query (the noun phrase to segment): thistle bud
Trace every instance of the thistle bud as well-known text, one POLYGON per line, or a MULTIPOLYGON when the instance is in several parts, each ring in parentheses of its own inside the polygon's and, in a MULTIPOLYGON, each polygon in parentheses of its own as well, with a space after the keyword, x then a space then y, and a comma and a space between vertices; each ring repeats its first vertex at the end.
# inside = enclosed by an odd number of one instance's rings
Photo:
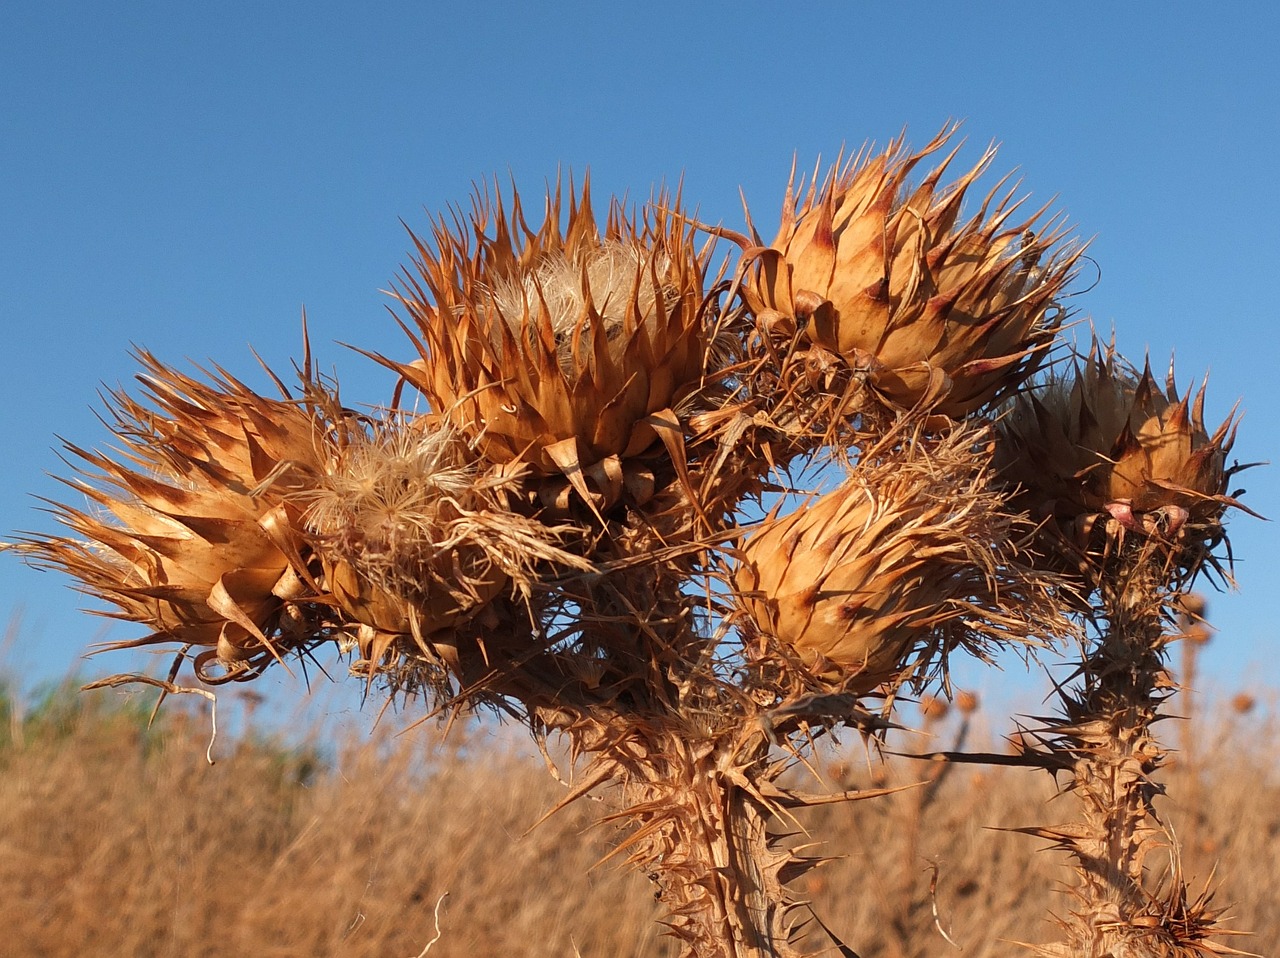
POLYGON ((1225 509, 1241 505, 1227 494, 1231 470, 1225 464, 1236 434, 1234 413, 1211 434, 1204 425, 1205 388, 1179 397, 1171 367, 1164 390, 1157 387, 1148 365, 1140 374, 1118 356, 1114 348, 1096 343, 1089 354, 1077 359, 1072 377, 1052 380, 1018 397, 998 427, 997 463, 1003 477, 1018 488, 1014 502, 1063 532, 1069 543, 1082 550, 1111 548, 1130 535, 1167 542, 1180 562, 1194 567, 1206 546, 1220 540, 1225 509))
POLYGON ((951 187, 938 186, 954 151, 915 188, 908 187, 908 176, 921 161, 943 148, 955 131, 952 126, 917 153, 903 152, 900 139, 876 157, 860 154, 844 166, 837 165, 820 189, 812 182, 802 201, 789 186, 779 233, 769 248, 757 252, 756 267, 745 290, 749 306, 774 329, 799 328, 810 345, 838 354, 849 365, 864 371, 880 397, 899 408, 927 405, 955 420, 1010 393, 1036 369, 1052 342, 1064 314, 1057 302, 1080 252, 1057 249, 1065 231, 1054 220, 1033 231, 1040 214, 1018 223, 1009 222, 1018 205, 1011 193, 997 200, 994 191, 971 220, 959 221, 966 192, 990 164, 994 149, 951 187))
POLYGON ((249 676, 312 638, 318 607, 308 564, 310 555, 289 497, 325 467, 324 411, 291 401, 261 397, 224 373, 205 384, 166 367, 148 353, 140 352, 149 403, 138 402, 122 392, 112 393, 113 430, 124 451, 118 458, 69 446, 90 468, 68 483, 100 508, 92 512, 57 504, 57 516, 73 535, 47 537, 30 543, 38 561, 62 569, 78 579, 80 589, 117 607, 109 616, 141 623, 152 631, 141 639, 112 643, 117 648, 169 642, 206 648, 195 660, 201 678, 210 682, 249 676), (208 670, 216 664, 227 670, 222 677, 208 670))
POLYGON ((873 451, 862 459, 845 484, 771 523, 746 542, 735 582, 755 628, 791 652, 811 675, 859 694, 920 674, 943 662, 947 651, 960 645, 979 652, 987 640, 1026 641, 1027 637, 1070 631, 1047 596, 1046 583, 1022 564, 1014 540, 1018 522, 1005 512, 1003 499, 991 490, 984 457, 976 451, 982 433, 960 430, 935 447, 911 441, 880 462, 873 451))

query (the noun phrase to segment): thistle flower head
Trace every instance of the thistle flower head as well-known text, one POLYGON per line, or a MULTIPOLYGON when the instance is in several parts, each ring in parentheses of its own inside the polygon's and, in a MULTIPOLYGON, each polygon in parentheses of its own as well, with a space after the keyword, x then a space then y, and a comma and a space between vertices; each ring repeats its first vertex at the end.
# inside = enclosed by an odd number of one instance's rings
POLYGON ((383 360, 423 393, 434 411, 455 426, 489 462, 525 464, 534 475, 578 478, 603 462, 614 472, 658 442, 651 416, 674 408, 699 386, 707 356, 708 336, 702 311, 707 250, 696 250, 685 219, 658 200, 636 221, 615 204, 602 231, 596 221, 587 185, 572 199, 563 228, 560 190, 547 198, 545 221, 536 233, 527 227, 518 194, 513 196, 509 214, 500 196, 478 198, 469 219, 471 240, 440 222, 434 228, 434 247, 415 238, 417 258, 398 297, 407 312, 418 360, 404 364, 383 360))
MULTIPOLYGON (((113 617, 140 622, 152 631, 142 639, 111 644, 114 648, 167 642, 208 648, 197 659, 197 671, 209 682, 217 679, 205 666, 222 665, 228 678, 254 674, 286 651, 311 641, 320 626, 307 620, 316 613, 306 545, 289 502, 290 494, 324 469, 331 408, 263 397, 219 370, 206 384, 177 372, 145 352, 138 353, 147 372, 141 377, 148 401, 140 402, 119 391, 110 395, 113 430, 122 447, 114 456, 67 446, 87 467, 67 483, 97 506, 88 510, 55 503, 55 514, 72 534, 33 539, 29 544, 38 562, 62 569, 78 579, 80 589, 117 607, 113 617)), ((314 381, 307 386, 312 401, 321 395, 314 381)))
POLYGON ((557 345, 557 354, 564 376, 575 380, 585 369, 584 345, 591 342, 592 324, 597 324, 603 329, 609 355, 614 364, 622 361, 626 343, 625 333, 629 312, 639 316, 640 325, 653 325, 660 308, 671 309, 679 292, 674 286, 635 281, 653 268, 655 276, 665 277, 671 268, 669 258, 662 249, 648 250, 637 241, 604 240, 597 246, 579 251, 575 257, 564 250, 551 250, 534 270, 498 280, 492 293, 491 309, 518 335, 529 310, 543 308, 557 345))
POLYGON ((469 507, 489 504, 475 486, 476 470, 454 430, 394 419, 347 443, 313 487, 299 494, 295 500, 305 507, 304 526, 317 543, 325 565, 326 577, 343 612, 354 621, 391 633, 432 632, 447 628, 497 594, 507 580, 479 545, 457 534, 456 527, 469 507))
POLYGON ((1076 359, 1070 375, 1053 377, 1015 399, 998 426, 997 463, 1004 480, 1017 487, 1016 504, 1065 534, 1066 545, 1104 555, 1114 550, 1128 537, 1156 546, 1186 572, 1197 568, 1223 536, 1223 518, 1228 507, 1241 505, 1227 493, 1232 469, 1225 463, 1235 438, 1236 422, 1234 411, 1211 434, 1204 423, 1205 386, 1179 397, 1172 366, 1162 390, 1146 365, 1140 373, 1120 357, 1113 347, 1095 341, 1089 353, 1076 359))
POLYGON ((498 469, 485 473, 456 429, 432 416, 391 417, 366 432, 354 436, 337 451, 325 473, 293 500, 304 509, 303 524, 323 563, 323 581, 345 619, 356 626, 365 658, 378 658, 371 649, 400 654, 414 646, 425 646, 479 614, 505 590, 512 588, 527 595, 537 577, 535 567, 542 563, 580 569, 587 565, 558 546, 566 530, 511 511, 501 500, 517 478, 498 469))
POLYGON ((756 267, 745 290, 748 302, 767 328, 801 336, 809 345, 835 354, 866 377, 879 395, 894 407, 909 408, 923 404, 956 420, 1010 393, 1034 371, 1050 347, 1064 314, 1058 302, 1080 251, 1065 248, 1063 223, 1055 219, 1040 224, 1042 212, 1014 222, 1018 205, 1011 192, 997 199, 1003 180, 971 219, 960 221, 965 193, 990 164, 994 150, 950 187, 938 186, 954 150, 914 189, 906 182, 915 166, 947 145, 956 128, 951 126, 916 154, 903 150, 900 139, 880 155, 859 154, 833 170, 819 189, 815 177, 806 192, 789 187, 778 235, 770 246, 757 252, 756 267))
POLYGON ((792 652, 814 676, 862 694, 882 684, 924 677, 932 667, 944 664, 946 651, 962 646, 979 653, 989 643, 1016 642, 1070 632, 1051 599, 1052 581, 1033 572, 1021 556, 1016 541, 1026 535, 994 489, 980 449, 983 434, 965 428, 931 446, 914 437, 883 458, 869 450, 842 486, 771 523, 746 542, 735 581, 754 626, 792 652))

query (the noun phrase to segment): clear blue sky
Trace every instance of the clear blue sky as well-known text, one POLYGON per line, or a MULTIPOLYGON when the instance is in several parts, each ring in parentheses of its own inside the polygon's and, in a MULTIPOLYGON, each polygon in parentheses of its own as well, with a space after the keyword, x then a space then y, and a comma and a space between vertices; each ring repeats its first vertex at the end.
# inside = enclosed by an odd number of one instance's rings
MULTIPOLYGON (((904 128, 921 144, 949 118, 965 118, 970 160, 991 139, 1003 143, 996 169, 1017 169, 1036 201, 1057 196, 1102 269, 1100 283, 1076 304, 1104 330, 1115 323, 1123 352, 1162 368, 1175 348, 1182 383, 1211 370, 1210 413, 1220 419, 1238 398, 1246 412, 1237 451, 1242 461, 1273 458, 1280 438, 1275 286, 1280 198, 1275 171, 1280 115, 1280 14, 1273 4, 658 2, 351 3, 311 2, 108 3, 49 0, 0 7, 0 450, 0 531, 51 528, 31 495, 58 495, 55 434, 92 446, 106 437, 93 415, 99 383, 126 382, 134 371, 128 345, 141 343, 169 361, 213 360, 259 384, 249 346, 282 371, 299 351, 300 312, 305 306, 319 358, 339 371, 348 402, 386 402, 390 378, 336 341, 392 353, 405 349, 383 296, 409 247, 400 220, 423 229, 429 214, 467 199, 473 179, 509 174, 534 193, 560 168, 591 169, 598 193, 626 192, 642 200, 656 184, 679 180, 704 219, 741 226, 740 187, 765 233, 773 228, 793 154, 805 165, 870 139, 883 143, 904 128)), ((1212 600, 1212 617, 1222 632, 1206 653, 1210 679, 1225 688, 1280 686, 1271 607, 1280 570, 1275 526, 1238 515, 1232 524, 1241 593, 1212 600)), ((62 675, 100 631, 63 580, 0 554, 0 622, 23 616, 8 662, 38 676, 62 675)), ((1247 501, 1264 514, 1280 516, 1275 467, 1246 473, 1247 501)), ((91 672, 125 666, 120 658, 90 664, 91 672)))

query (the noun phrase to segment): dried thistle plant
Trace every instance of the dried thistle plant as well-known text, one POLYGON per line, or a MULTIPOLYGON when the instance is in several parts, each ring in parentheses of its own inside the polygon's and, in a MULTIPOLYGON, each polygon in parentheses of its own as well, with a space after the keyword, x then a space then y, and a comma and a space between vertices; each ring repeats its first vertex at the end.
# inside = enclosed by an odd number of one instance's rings
POLYGON ((36 538, 27 543, 35 562, 70 572, 83 591, 116 606, 113 617, 141 623, 152 631, 140 639, 110 644, 109 649, 168 643, 203 649, 194 657, 197 676, 207 684, 246 678, 290 654, 323 641, 330 623, 324 591, 312 577, 313 552, 290 496, 324 470, 335 433, 347 428, 345 414, 317 380, 306 377, 302 399, 261 397, 220 370, 205 383, 182 374, 140 350, 146 401, 136 401, 121 390, 110 394, 111 428, 122 448, 113 456, 68 445, 68 450, 85 464, 68 484, 94 505, 89 510, 54 503, 54 513, 71 534, 36 538))
MULTIPOLYGON (((948 655, 1045 646, 1078 632, 1078 612, 1096 597, 1125 656, 1155 647, 1169 582, 1181 587, 1208 559, 1221 527, 1230 427, 1205 435, 1199 407, 1087 361, 1084 378, 1121 385, 1028 393, 992 433, 996 404, 1022 390, 1055 341, 1079 249, 1058 219, 1014 218, 1020 202, 1001 183, 972 216, 961 205, 992 158, 943 186, 951 154, 917 184, 912 171, 950 141, 950 128, 914 154, 900 143, 838 165, 823 185, 790 186, 774 244, 696 224, 664 195, 631 214, 615 201, 600 225, 587 186, 548 192, 542 224, 530 228, 519 196, 478 194, 469 213, 434 222, 396 292, 410 355, 375 358, 400 377, 389 411, 356 417, 307 374, 300 399, 265 400, 222 373, 201 384, 151 361, 150 405, 116 396, 123 459, 75 450, 105 477, 82 488, 110 517, 58 507, 76 537, 36 537, 26 547, 152 631, 142 642, 198 646, 197 678, 251 677, 272 661, 334 641, 365 680, 422 692, 439 713, 490 705, 568 743, 577 775, 562 805, 597 789, 611 795, 622 836, 616 851, 653 878, 671 932, 689 958, 758 958, 816 953, 801 929, 810 914, 788 885, 823 857, 796 844, 786 830, 796 807, 876 797, 882 791, 807 793, 784 783, 784 771, 807 762, 817 741, 841 728, 884 736, 900 693, 948 692, 948 655), (833 492, 809 497, 792 476, 825 462, 833 492), (1054 464, 1051 489, 1016 475, 1019 456, 1054 464), (712 267, 716 236, 733 238, 742 253, 736 272, 712 267), (403 389, 420 392, 427 412, 400 412, 403 389)), ((1158 650, 1140 659, 1137 679, 1120 689, 1102 659, 1090 658, 1067 707, 1077 718, 1151 701, 1161 673, 1158 650)), ((1095 734, 1061 721, 1048 736, 1053 755, 1084 756, 1095 734)), ((1120 797, 1142 848, 1150 796, 1143 778, 1120 797)), ((1167 913, 1200 913, 1174 890, 1167 913)), ((1116 873, 1136 876, 1136 851, 1116 873)))
POLYGON ((1060 219, 1044 220, 1044 210, 1015 222, 1021 203, 1003 179, 970 218, 962 219, 965 196, 996 155, 990 148, 977 165, 948 187, 939 185, 957 150, 953 150, 915 187, 908 182, 916 166, 948 145, 956 130, 951 126, 914 154, 896 140, 881 155, 863 152, 835 166, 819 187, 817 170, 808 182, 789 185, 778 236, 766 247, 755 232, 738 240, 755 264, 744 291, 765 337, 818 393, 839 393, 838 412, 883 415, 880 406, 899 411, 925 406, 935 413, 960 420, 1015 390, 1043 361, 1065 316, 1059 297, 1083 248, 1064 242, 1066 230, 1060 219))
POLYGON ((1007 481, 1016 485, 1015 500, 1041 519, 1046 563, 1076 573, 1097 636, 1083 647, 1074 685, 1060 690, 1061 713, 1035 730, 1047 768, 1065 772, 1064 788, 1076 797, 1080 818, 1074 823, 1025 829, 1069 853, 1076 864, 1075 905, 1063 924, 1065 941, 1036 949, 1045 956, 1097 958, 1118 954, 1202 955, 1236 953, 1218 939, 1233 932, 1218 927, 1207 898, 1192 899, 1179 871, 1177 840, 1152 807, 1167 752, 1153 731, 1164 702, 1177 690, 1167 668, 1168 646, 1179 637, 1173 618, 1191 602, 1186 591, 1205 567, 1228 575, 1213 550, 1227 541, 1223 524, 1228 508, 1244 508, 1228 488, 1235 468, 1225 464, 1235 435, 1234 412, 1211 434, 1204 424, 1205 389, 1179 397, 1171 368, 1165 391, 1157 388, 1148 367, 1139 374, 1110 347, 1095 342, 1089 353, 1076 359, 1071 377, 1054 378, 1020 396, 1000 424, 998 463, 1007 481), (1148 858, 1165 846, 1172 858, 1170 875, 1159 888, 1150 881, 1148 858))

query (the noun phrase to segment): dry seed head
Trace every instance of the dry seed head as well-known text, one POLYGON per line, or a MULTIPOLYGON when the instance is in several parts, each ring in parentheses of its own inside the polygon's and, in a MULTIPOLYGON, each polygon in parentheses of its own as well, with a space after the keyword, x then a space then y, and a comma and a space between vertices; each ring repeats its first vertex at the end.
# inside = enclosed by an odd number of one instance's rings
POLYGON ((348 442, 316 485, 297 498, 306 508, 304 519, 307 530, 316 540, 325 563, 325 577, 345 616, 388 633, 408 633, 416 627, 427 633, 453 626, 461 616, 491 599, 506 584, 506 576, 491 563, 479 543, 461 541, 453 532, 466 507, 479 505, 482 494, 476 489, 477 469, 467 461, 466 448, 452 429, 424 426, 427 420, 391 421, 348 442))
MULTIPOLYGON (((341 414, 334 409, 262 397, 220 371, 207 384, 180 374, 142 350, 146 403, 118 391, 109 396, 112 429, 122 446, 115 456, 67 447, 90 467, 68 483, 97 505, 91 511, 55 503, 56 514, 72 535, 32 540, 37 561, 64 570, 79 580, 78 588, 118 607, 111 616, 143 623, 152 633, 140 640, 112 643, 115 648, 169 642, 209 648, 196 661, 201 678, 214 679, 205 666, 215 660, 234 677, 252 674, 284 652, 313 638, 300 604, 315 598, 307 567, 308 549, 287 498, 325 467, 327 435, 341 414)), ((309 399, 325 401, 317 383, 308 382, 309 399)))
POLYGON ((1256 698, 1252 695, 1246 692, 1239 692, 1231 700, 1232 709, 1238 714, 1247 714, 1255 708, 1256 704, 1256 698))
POLYGON ((949 710, 949 703, 944 699, 931 695, 926 695, 921 697, 919 704, 920 714, 928 721, 938 721, 946 717, 949 710))
POLYGON ((638 313, 641 323, 651 325, 658 317, 659 303, 667 310, 673 307, 679 292, 673 285, 657 286, 649 282, 636 283, 637 277, 646 276, 652 264, 654 274, 662 278, 670 272, 669 257, 661 250, 650 251, 637 242, 606 241, 594 248, 582 250, 576 260, 563 251, 551 251, 535 270, 499 280, 493 292, 492 310, 511 327, 512 335, 519 335, 524 317, 542 305, 554 335, 560 366, 567 377, 576 377, 585 366, 582 350, 591 342, 593 322, 602 325, 611 358, 616 363, 622 359, 629 310, 638 313))
POLYGON ((536 233, 526 227, 518 193, 507 211, 500 196, 477 198, 468 224, 475 243, 439 221, 434 228, 434 248, 415 238, 417 257, 398 298, 407 311, 419 359, 406 363, 386 362, 423 393, 434 411, 455 425, 490 463, 526 463, 536 475, 577 477, 603 462, 620 471, 624 462, 654 447, 659 437, 648 417, 673 410, 699 387, 709 346, 703 313, 703 278, 709 250, 698 251, 684 218, 661 198, 634 221, 615 203, 602 233, 592 210, 587 185, 573 198, 562 230, 560 190, 547 198, 545 221, 536 233))
POLYGON ((584 564, 555 544, 566 530, 546 525, 501 507, 499 491, 518 477, 484 474, 456 430, 432 417, 392 417, 346 443, 314 486, 295 498, 305 508, 304 523, 324 562, 325 580, 345 616, 380 633, 428 636, 457 627, 511 585, 527 593, 533 583, 535 564, 546 561, 580 569, 584 564))
POLYGON ((959 691, 955 698, 955 704, 957 708, 962 714, 967 715, 973 714, 979 707, 979 698, 976 693, 969 691, 959 691))
POLYGON ((913 168, 948 144, 957 127, 952 125, 916 154, 903 150, 900 139, 879 155, 860 154, 834 169, 819 189, 815 178, 806 191, 789 187, 780 231, 770 247, 757 252, 756 267, 745 290, 749 304, 766 328, 802 330, 809 343, 840 355, 851 367, 867 370, 872 386, 893 405, 909 409, 923 403, 956 420, 1012 392, 1035 370, 1051 345, 1065 313, 1058 303, 1082 249, 1061 243, 1066 232, 1060 220, 1039 223, 1041 212, 1019 222, 1012 221, 1019 204, 1000 182, 971 219, 960 221, 965 193, 990 164, 994 150, 951 186, 938 187, 955 150, 914 189, 907 184, 913 168))
POLYGON ((1025 534, 990 484, 981 431, 965 427, 930 446, 917 435, 891 450, 868 450, 842 487, 767 525, 745 544, 735 583, 756 629, 796 655, 812 675, 862 694, 883 683, 924 676, 932 668, 945 665, 945 654, 959 645, 979 653, 990 643, 1014 643, 1071 632, 1051 596, 1052 583, 1027 569, 1014 540, 1025 534))
POLYGON ((355 436, 340 449, 320 482, 297 498, 306 505, 306 523, 312 531, 331 540, 341 552, 362 553, 371 565, 385 558, 390 565, 408 544, 433 537, 429 534, 457 514, 448 504, 458 497, 466 497, 475 484, 477 469, 467 460, 465 448, 452 430, 424 425, 425 420, 416 420, 410 425, 398 420, 377 425, 373 433, 355 436))
POLYGON ((1089 354, 1077 359, 1070 377, 1056 376, 1018 397, 998 425, 997 465, 1006 481, 1019 487, 1015 502, 1038 519, 1048 519, 1080 549, 1112 548, 1130 534, 1169 544, 1168 554, 1187 569, 1196 569, 1223 535, 1222 522, 1227 507, 1241 505, 1227 494, 1231 470, 1225 462, 1234 440, 1236 425, 1234 412, 1210 435, 1204 423, 1205 386, 1179 398, 1171 366, 1164 390, 1158 388, 1148 366, 1140 374, 1116 353, 1114 346, 1095 342, 1089 354))

